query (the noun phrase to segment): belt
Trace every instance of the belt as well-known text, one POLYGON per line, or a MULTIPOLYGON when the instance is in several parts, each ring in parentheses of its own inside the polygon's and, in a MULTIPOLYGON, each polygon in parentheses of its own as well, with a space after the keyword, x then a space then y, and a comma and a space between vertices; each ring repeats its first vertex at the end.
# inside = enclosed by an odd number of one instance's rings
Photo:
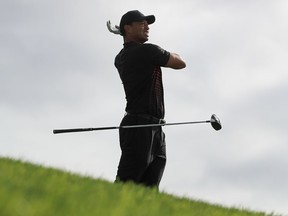
POLYGON ((131 116, 133 117, 137 117, 151 121, 152 123, 159 124, 164 124, 167 122, 163 119, 160 119, 151 115, 147 114, 136 114, 126 113, 125 115, 131 116))

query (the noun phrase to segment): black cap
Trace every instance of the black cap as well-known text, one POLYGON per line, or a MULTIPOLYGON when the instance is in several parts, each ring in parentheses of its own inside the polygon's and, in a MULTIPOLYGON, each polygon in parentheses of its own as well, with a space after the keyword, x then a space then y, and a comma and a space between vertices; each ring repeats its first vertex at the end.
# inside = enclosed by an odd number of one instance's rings
POLYGON ((122 36, 125 32, 124 31, 124 26, 133 22, 140 22, 146 20, 148 24, 151 24, 155 22, 155 17, 154 15, 150 15, 146 16, 141 13, 141 12, 137 10, 132 10, 134 11, 130 11, 123 15, 120 22, 120 31, 122 36))

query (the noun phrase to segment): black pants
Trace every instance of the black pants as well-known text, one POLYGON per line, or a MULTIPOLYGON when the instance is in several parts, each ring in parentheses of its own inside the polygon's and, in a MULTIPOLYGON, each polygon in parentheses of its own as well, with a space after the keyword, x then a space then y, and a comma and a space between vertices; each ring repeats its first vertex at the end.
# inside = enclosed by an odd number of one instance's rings
MULTIPOLYGON (((164 170, 166 162, 166 154, 165 135, 163 132, 161 126, 157 127, 136 128, 130 129, 119 129, 120 141, 120 146, 122 152, 118 168, 116 181, 131 181, 151 187, 158 187, 162 177, 164 170)), ((137 116, 126 115, 122 120, 121 125, 129 125, 146 124, 157 123, 148 119, 137 116)))

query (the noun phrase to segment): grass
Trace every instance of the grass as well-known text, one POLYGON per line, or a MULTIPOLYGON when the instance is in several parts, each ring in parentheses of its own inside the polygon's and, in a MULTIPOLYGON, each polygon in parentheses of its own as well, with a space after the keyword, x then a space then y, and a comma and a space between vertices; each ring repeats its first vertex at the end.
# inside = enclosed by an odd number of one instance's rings
POLYGON ((245 209, 227 208, 221 206, 213 205, 203 202, 176 197, 137 185, 131 183, 125 184, 118 183, 116 184, 99 179, 94 179, 90 177, 81 176, 55 169, 47 168, 22 161, 9 159, 0 157, 0 216, 7 216, 80 216, 110 216, 114 215, 121 216, 159 216, 163 215, 168 216, 183 216, 187 215, 192 216, 262 216, 267 215, 262 212, 253 212, 245 209))

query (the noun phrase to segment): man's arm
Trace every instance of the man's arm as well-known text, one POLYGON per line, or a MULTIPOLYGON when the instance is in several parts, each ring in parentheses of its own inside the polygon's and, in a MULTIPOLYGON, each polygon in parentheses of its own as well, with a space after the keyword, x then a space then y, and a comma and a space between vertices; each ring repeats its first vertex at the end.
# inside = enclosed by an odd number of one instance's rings
POLYGON ((175 53, 170 53, 170 56, 168 61, 166 65, 164 66, 167 67, 174 69, 181 69, 186 67, 186 65, 185 61, 180 57, 181 56, 175 53))

